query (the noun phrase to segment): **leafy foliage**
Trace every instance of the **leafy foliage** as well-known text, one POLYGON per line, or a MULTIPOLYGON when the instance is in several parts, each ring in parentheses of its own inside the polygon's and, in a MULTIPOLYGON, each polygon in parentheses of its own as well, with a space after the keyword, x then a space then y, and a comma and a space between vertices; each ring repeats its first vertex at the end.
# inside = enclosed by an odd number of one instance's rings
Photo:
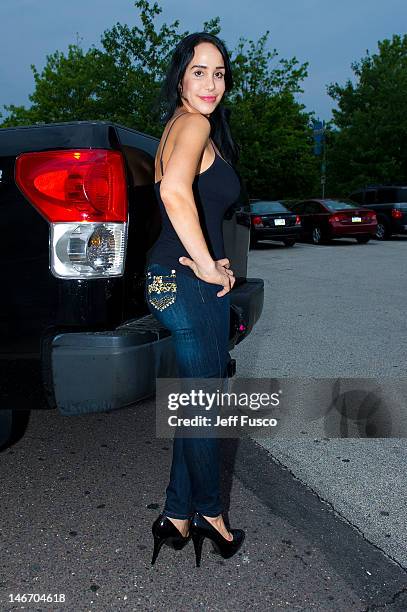
POLYGON ((335 83, 328 86, 328 94, 338 103, 338 109, 333 110, 334 123, 337 129, 332 131, 329 152, 329 172, 331 176, 331 190, 345 193, 369 183, 407 182, 407 149, 405 145, 407 134, 407 36, 393 35, 392 40, 386 39, 378 42, 378 53, 370 55, 369 51, 359 62, 352 63, 352 69, 356 78, 353 84, 349 79, 343 87, 335 83))
MULTIPOLYGON (((160 88, 173 48, 189 31, 179 31, 179 20, 156 28, 156 18, 163 11, 156 2, 150 4, 149 0, 137 0, 134 5, 139 12, 141 25, 132 26, 117 23, 101 35, 101 48, 91 47, 86 53, 79 44, 69 45, 67 54, 58 51, 46 57, 46 63, 41 73, 31 64, 35 82, 35 91, 29 96, 31 107, 10 105, 4 107, 9 114, 0 127, 81 120, 107 120, 122 124, 159 137, 162 131, 162 112, 157 102, 160 88)), ((240 37, 235 52, 230 53, 235 87, 224 102, 231 110, 232 132, 242 151, 239 169, 246 182, 250 195, 261 197, 289 197, 303 194, 310 195, 316 180, 317 167, 312 148, 311 113, 304 112, 304 106, 295 101, 295 94, 302 92, 301 82, 307 75, 307 63, 300 64, 296 58, 277 60, 277 50, 267 50, 268 30, 257 42, 240 37)), ((204 22, 203 30, 221 37, 220 19, 216 18, 204 22)))

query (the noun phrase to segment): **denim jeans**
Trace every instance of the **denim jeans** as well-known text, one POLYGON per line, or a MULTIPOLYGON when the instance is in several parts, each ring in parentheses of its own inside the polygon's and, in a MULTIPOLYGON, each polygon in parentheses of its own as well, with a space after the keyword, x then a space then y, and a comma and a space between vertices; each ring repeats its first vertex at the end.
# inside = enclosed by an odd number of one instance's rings
MULTIPOLYGON (((212 284, 171 269, 167 266, 151 262, 146 269, 147 276, 145 297, 150 311, 158 321, 171 331, 177 362, 179 378, 225 378, 227 364, 229 357, 228 349, 230 306, 230 297, 229 293, 221 297, 215 295, 224 287, 212 284), (150 286, 156 282, 165 284, 162 291, 158 285, 150 286)), ((170 479, 166 491, 166 499, 163 513, 171 518, 189 519, 195 510, 207 516, 218 516, 222 511, 220 496, 220 441, 218 437, 206 438, 177 437, 176 434, 173 441, 173 452, 170 479)))

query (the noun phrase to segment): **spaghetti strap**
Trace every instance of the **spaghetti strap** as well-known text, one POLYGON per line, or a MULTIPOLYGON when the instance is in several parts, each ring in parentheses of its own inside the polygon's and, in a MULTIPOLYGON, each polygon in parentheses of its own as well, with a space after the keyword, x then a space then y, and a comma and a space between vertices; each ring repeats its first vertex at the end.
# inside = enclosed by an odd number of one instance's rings
POLYGON ((165 139, 163 145, 160 157, 161 176, 163 176, 163 170, 162 157, 166 142, 170 131, 172 127, 172 126, 179 117, 187 113, 183 112, 178 115, 177 116, 174 120, 169 128, 165 139))

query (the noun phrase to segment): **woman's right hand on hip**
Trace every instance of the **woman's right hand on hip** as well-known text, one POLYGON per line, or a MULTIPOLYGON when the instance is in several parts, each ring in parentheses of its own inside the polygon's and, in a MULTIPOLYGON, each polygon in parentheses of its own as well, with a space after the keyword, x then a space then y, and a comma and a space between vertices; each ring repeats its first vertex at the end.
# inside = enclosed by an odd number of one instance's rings
POLYGON ((221 297, 228 293, 233 287, 236 279, 235 278, 232 270, 230 270, 230 264, 229 259, 225 258, 214 261, 214 265, 209 270, 200 268, 193 260, 187 257, 182 257, 178 259, 182 264, 190 267, 198 278, 209 283, 223 286, 223 289, 217 293, 217 297, 221 297))

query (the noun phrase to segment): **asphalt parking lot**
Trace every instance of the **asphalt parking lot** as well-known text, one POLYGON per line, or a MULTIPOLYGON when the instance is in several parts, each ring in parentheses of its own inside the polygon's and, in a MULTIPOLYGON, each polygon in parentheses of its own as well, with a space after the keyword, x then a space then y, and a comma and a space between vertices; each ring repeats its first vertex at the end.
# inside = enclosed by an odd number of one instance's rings
POLYGON ((298 242, 291 248, 286 248, 277 242, 263 242, 249 255, 248 276, 265 278, 265 301, 263 313, 253 333, 236 350, 234 355, 239 361, 239 375, 278 376, 372 377, 379 376, 398 377, 406 373, 406 354, 407 254, 407 236, 380 242, 373 240, 365 245, 357 245, 354 240, 340 239, 329 245, 318 246, 298 242))
MULTIPOLYGON (((178 553, 164 546, 155 566, 150 565, 152 549, 151 524, 162 506, 171 456, 171 441, 154 436, 154 399, 113 413, 64 417, 48 410, 32 413, 26 436, 0 456, 2 515, 0 530, 2 549, 0 577, 0 608, 6 610, 130 610, 213 611, 259 609, 339 611, 407 610, 406 491, 405 469, 407 446, 403 437, 338 439, 311 427, 303 439, 264 439, 224 440, 222 494, 230 525, 247 530, 245 545, 233 559, 221 560, 205 544, 201 568, 195 568, 192 543, 178 553), (21 593, 65 595, 65 603, 11 603, 10 595, 21 593)), ((407 239, 393 239, 388 242, 357 245, 350 241, 319 247, 300 243, 289 249, 268 242, 249 254, 249 276, 264 277, 266 293, 263 315, 250 337, 236 348, 237 377, 274 377, 286 382, 297 377, 393 379, 400 381, 405 375, 405 320, 406 286, 405 254, 407 239)))
MULTIPOLYGON (((407 268, 405 264, 407 237, 394 237, 386 242, 372 241, 366 245, 359 245, 351 240, 341 239, 325 247, 300 242, 288 249, 276 242, 262 242, 257 249, 250 252, 249 275, 265 277, 266 295, 262 317, 250 337, 235 350, 238 377, 269 376, 279 380, 281 385, 302 378, 317 381, 313 386, 350 388, 354 380, 361 396, 363 389, 373 391, 382 411, 377 434, 353 427, 350 439, 339 439, 338 431, 328 432, 319 424, 304 421, 304 439, 259 438, 258 443, 268 450, 272 457, 334 508, 336 512, 362 533, 366 538, 407 569, 407 482, 405 468, 407 453, 407 431, 405 423, 407 390, 406 341, 407 268)), ((307 396, 297 404, 307 415, 307 396)))

